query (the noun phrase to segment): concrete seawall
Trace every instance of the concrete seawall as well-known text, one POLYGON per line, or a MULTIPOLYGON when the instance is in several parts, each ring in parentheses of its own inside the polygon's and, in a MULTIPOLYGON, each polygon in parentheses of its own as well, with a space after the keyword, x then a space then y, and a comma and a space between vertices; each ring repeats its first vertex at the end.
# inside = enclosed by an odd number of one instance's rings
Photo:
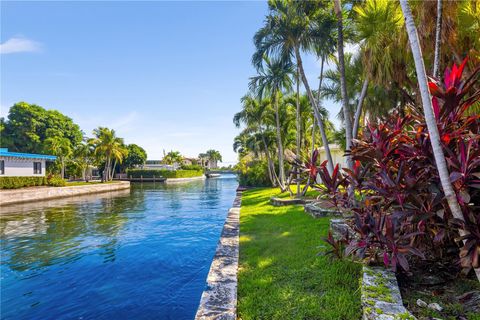
POLYGON ((9 190, 0 190, 0 206, 20 203, 41 201, 46 200, 90 194, 106 192, 128 189, 130 188, 130 182, 122 181, 121 182, 101 184, 84 185, 78 186, 54 187, 37 187, 9 190))
POLYGON ((240 227, 239 222, 242 192, 238 190, 232 207, 229 211, 218 243, 215 255, 211 264, 205 287, 196 315, 195 320, 233 320, 237 319, 237 291, 239 252, 239 237, 240 227))

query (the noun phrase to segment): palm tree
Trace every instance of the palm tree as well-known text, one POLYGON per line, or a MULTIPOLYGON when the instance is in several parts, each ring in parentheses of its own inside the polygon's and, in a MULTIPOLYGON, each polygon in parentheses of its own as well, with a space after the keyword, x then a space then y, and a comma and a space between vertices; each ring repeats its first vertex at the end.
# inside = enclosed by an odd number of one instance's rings
MULTIPOLYGON (((199 159, 202 167, 204 168, 208 157, 205 153, 200 153, 198 156, 199 159)), ((240 147, 240 142, 237 142, 239 149, 240 147)))
POLYGON ((93 165, 94 159, 94 146, 88 143, 87 141, 76 146, 73 152, 73 161, 76 165, 81 170, 82 174, 82 180, 88 181, 87 175, 87 171, 90 166, 93 165))
POLYGON ((234 115, 233 122, 238 129, 242 123, 246 126, 245 134, 258 132, 262 142, 267 162, 267 166, 269 175, 272 185, 276 185, 276 176, 274 164, 270 156, 269 145, 267 142, 266 129, 267 126, 266 121, 268 117, 266 114, 271 104, 269 99, 260 99, 253 96, 253 94, 248 94, 241 98, 242 106, 242 110, 234 115))
POLYGON ((314 24, 309 22, 317 18, 314 14, 318 11, 316 6, 320 3, 306 3, 292 1, 272 0, 269 5, 272 12, 267 18, 265 24, 254 36, 254 40, 257 50, 252 59, 253 64, 258 67, 262 64, 262 60, 263 56, 276 56, 280 59, 287 60, 291 63, 294 56, 297 64, 297 74, 299 73, 306 90, 316 118, 322 133, 322 137, 326 150, 329 168, 333 171, 333 163, 332 159, 324 131, 322 119, 317 107, 317 103, 310 87, 304 71, 300 51, 315 51, 315 44, 324 42, 323 34, 318 32, 321 28, 313 28, 314 24), (314 6, 313 10, 310 5, 314 6))
MULTIPOLYGON (((348 98, 346 82, 345 69, 345 65, 343 45, 343 15, 342 11, 341 0, 334 0, 335 13, 336 13, 338 21, 337 20, 338 28, 338 43, 337 47, 338 53, 338 58, 340 75, 341 89, 342 100, 344 119, 344 124, 346 132, 346 149, 350 151, 352 140, 352 129, 350 117, 350 113, 348 107, 348 98)), ((351 170, 352 164, 351 157, 347 154, 347 165, 351 170)))
POLYGON ((101 179, 107 181, 113 179, 113 173, 114 169, 112 166, 112 161, 121 161, 126 155, 124 144, 122 139, 116 136, 115 130, 104 127, 99 127, 93 131, 95 138, 88 140, 94 147, 94 154, 98 157, 105 162, 105 167, 104 172, 101 179))
POLYGON ((110 180, 112 180, 113 179, 117 163, 122 164, 124 159, 128 156, 129 151, 127 147, 123 142, 123 140, 119 141, 119 143, 116 143, 112 151, 113 161, 114 161, 110 176, 110 180))
POLYGON ((183 159, 183 157, 179 151, 169 151, 164 157, 162 161, 165 164, 172 165, 181 163, 183 159))
POLYGON ((263 59, 264 63, 257 67, 259 74, 250 79, 249 87, 252 92, 255 92, 260 99, 264 97, 265 95, 270 96, 274 106, 275 114, 277 138, 277 142, 279 165, 279 185, 283 192, 285 189, 285 180, 284 155, 281 131, 279 109, 279 96, 283 90, 290 90, 292 85, 291 75, 293 74, 293 66, 290 61, 276 58, 270 59, 265 55, 263 59))
MULTIPOLYGON (((454 190, 452 186, 445 158, 440 141, 440 138, 437 125, 433 111, 432 101, 428 86, 426 73, 420 44, 413 16, 407 0, 400 0, 400 2, 405 19, 405 23, 415 64, 417 78, 420 90, 423 108, 434 156, 442 187, 450 209, 454 218, 464 222, 465 220, 454 190)), ((474 269, 480 282, 480 268, 474 269)), ((460 229, 460 236, 464 236, 468 233, 464 230, 460 229)))
POLYGON ((212 169, 217 168, 217 162, 220 161, 220 162, 222 161, 222 157, 219 151, 211 149, 206 152, 207 157, 209 161, 209 168, 212 169))
POLYGON ((53 136, 45 139, 44 143, 48 152, 52 153, 52 154, 57 156, 60 162, 61 166, 61 178, 64 179, 65 177, 65 167, 66 161, 72 154, 72 150, 71 141, 67 138, 59 136, 53 136))

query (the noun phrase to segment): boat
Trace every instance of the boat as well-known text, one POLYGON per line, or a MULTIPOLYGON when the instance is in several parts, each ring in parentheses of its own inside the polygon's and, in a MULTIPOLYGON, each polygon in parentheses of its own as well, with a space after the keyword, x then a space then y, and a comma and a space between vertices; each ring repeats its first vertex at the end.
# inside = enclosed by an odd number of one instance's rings
POLYGON ((222 175, 219 173, 207 173, 205 174, 207 178, 214 178, 219 177, 222 175))

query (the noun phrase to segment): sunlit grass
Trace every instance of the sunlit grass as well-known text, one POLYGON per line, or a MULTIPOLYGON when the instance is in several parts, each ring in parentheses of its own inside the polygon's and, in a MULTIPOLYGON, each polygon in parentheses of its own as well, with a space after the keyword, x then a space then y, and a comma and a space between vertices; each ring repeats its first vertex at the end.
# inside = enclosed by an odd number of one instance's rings
POLYGON ((360 273, 360 266, 349 261, 336 261, 322 255, 316 255, 321 251, 322 239, 328 233, 329 218, 314 219, 304 213, 302 206, 273 207, 269 203, 270 197, 280 194, 278 189, 255 189, 244 192, 240 220, 240 260, 238 294, 238 314, 240 319, 326 319, 359 319, 361 313, 359 283, 360 273))

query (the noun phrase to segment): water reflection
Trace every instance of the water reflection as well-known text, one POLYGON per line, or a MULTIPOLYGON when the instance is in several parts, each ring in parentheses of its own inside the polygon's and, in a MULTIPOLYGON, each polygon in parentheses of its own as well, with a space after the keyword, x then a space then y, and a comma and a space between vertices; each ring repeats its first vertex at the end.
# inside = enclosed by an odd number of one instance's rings
POLYGON ((225 216, 233 200, 237 183, 235 179, 225 178, 171 185, 153 183, 133 185, 129 190, 28 204, 14 205, 1 208, 0 221, 1 261, 1 319, 69 319, 82 317, 88 319, 191 319, 194 315, 225 216))

